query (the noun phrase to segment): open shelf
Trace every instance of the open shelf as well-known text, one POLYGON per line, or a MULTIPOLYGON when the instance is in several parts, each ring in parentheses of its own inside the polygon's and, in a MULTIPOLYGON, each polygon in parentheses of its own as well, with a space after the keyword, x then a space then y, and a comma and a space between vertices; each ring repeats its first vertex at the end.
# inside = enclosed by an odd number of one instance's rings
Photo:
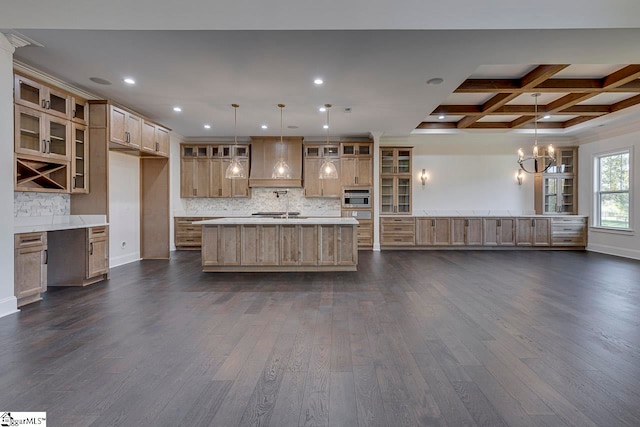
POLYGON ((47 162, 40 160, 35 160, 24 158, 16 158, 16 173, 15 190, 20 191, 59 192, 65 193, 68 192, 69 172, 69 165, 67 162, 61 163, 47 162))

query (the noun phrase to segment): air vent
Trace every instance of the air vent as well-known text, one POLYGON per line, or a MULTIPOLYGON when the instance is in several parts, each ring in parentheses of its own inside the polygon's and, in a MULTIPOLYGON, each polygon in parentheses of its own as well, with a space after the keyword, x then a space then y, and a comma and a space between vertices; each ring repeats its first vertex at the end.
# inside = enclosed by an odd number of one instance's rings
POLYGON ((352 112, 351 107, 345 107, 343 111, 345 113, 350 113, 352 112))

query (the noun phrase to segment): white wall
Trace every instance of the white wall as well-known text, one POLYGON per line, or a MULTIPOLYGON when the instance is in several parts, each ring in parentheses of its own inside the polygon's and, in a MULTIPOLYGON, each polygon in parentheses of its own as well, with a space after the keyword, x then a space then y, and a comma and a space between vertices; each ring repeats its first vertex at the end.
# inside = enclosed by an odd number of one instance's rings
POLYGON ((605 152, 617 149, 633 147, 633 158, 631 163, 634 168, 632 173, 633 177, 631 200, 632 205, 631 220, 631 227, 634 232, 614 232, 590 228, 588 238, 588 250, 637 259, 640 259, 640 129, 624 135, 616 136, 589 137, 590 141, 579 146, 579 213, 593 217, 594 170, 593 163, 593 156, 605 152))
MULTIPOLYGON (((517 151, 521 146, 526 152, 533 143, 533 135, 507 134, 467 133, 455 134, 414 135, 404 138, 381 137, 380 146, 413 146, 413 205, 412 209, 415 216, 422 210, 508 210, 520 213, 534 210, 534 194, 533 175, 525 175, 522 186, 518 185, 515 176, 519 167, 517 163, 517 151), (429 180, 424 187, 418 177, 423 167, 429 175, 429 180)), ((553 141, 538 141, 543 144, 550 142, 559 143, 557 139, 553 141)), ((375 188, 376 195, 380 188, 375 188)))
POLYGON ((14 293, 14 269, 13 202, 14 198, 13 185, 14 162, 13 105, 13 47, 1 33, 0 36, 0 218, 3 218, 0 222, 0 317, 15 312, 17 308, 17 302, 14 293))
POLYGON ((140 166, 138 157, 132 156, 111 151, 109 155, 109 213, 110 235, 110 267, 113 267, 135 261, 140 260, 140 166))

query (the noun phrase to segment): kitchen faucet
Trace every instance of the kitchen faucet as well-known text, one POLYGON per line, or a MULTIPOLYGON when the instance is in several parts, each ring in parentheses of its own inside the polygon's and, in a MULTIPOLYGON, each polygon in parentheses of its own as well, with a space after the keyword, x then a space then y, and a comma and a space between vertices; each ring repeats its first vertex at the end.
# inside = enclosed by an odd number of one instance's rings
POLYGON ((286 196, 286 203, 285 218, 288 219, 289 217, 289 201, 288 190, 277 190, 273 192, 276 196, 276 198, 280 198, 281 195, 286 196))

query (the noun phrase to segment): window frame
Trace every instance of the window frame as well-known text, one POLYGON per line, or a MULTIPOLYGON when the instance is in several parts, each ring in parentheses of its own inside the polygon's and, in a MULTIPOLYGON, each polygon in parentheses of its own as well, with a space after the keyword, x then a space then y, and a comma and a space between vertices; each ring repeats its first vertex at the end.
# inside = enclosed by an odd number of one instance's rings
POLYGON ((633 225, 634 212, 633 187, 634 178, 633 174, 634 168, 633 164, 634 160, 633 146, 593 154, 593 180, 592 215, 593 219, 591 228, 599 231, 603 231, 626 234, 634 232, 633 225), (601 158, 613 156, 623 154, 628 154, 629 158, 629 177, 628 190, 624 191, 600 191, 600 185, 601 180, 600 171, 601 158), (608 226, 601 224, 601 196, 604 194, 628 194, 629 204, 628 228, 608 226))

